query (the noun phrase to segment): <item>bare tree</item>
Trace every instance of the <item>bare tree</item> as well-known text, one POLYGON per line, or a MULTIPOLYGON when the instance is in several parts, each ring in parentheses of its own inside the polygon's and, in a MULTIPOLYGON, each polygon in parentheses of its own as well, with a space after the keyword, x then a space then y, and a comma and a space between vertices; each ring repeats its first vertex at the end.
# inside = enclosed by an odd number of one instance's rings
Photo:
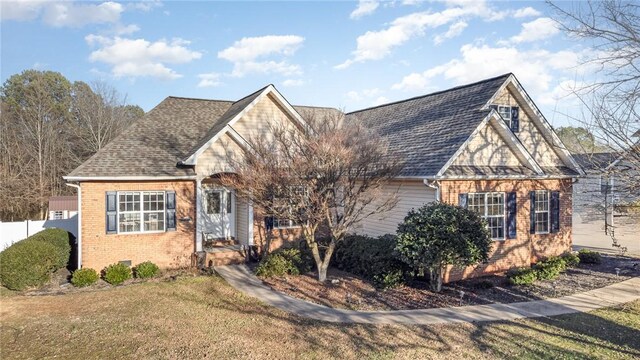
POLYGON ((90 86, 83 82, 74 82, 72 89, 72 112, 71 131, 74 138, 75 154, 80 162, 101 149, 125 128, 144 112, 138 107, 126 106, 126 96, 121 95, 115 88, 105 82, 97 81, 90 86))
POLYGON ((394 206, 397 200, 396 194, 383 193, 383 186, 395 177, 401 169, 401 163, 389 154, 386 142, 354 119, 346 121, 342 114, 318 116, 307 114, 307 129, 283 124, 273 125, 262 135, 248 140, 248 151, 241 157, 231 159, 235 173, 221 177, 222 184, 235 188, 238 195, 251 201, 257 212, 271 218, 276 222, 285 221, 301 226, 303 236, 312 253, 318 271, 318 280, 325 281, 328 267, 337 243, 360 222, 371 215, 388 211, 394 206), (320 231, 329 235, 326 244, 318 241, 320 231))
POLYGON ((627 187, 626 191, 640 194, 640 144, 637 135, 640 128, 639 102, 640 98, 640 4, 632 1, 607 0, 603 1, 576 2, 565 8, 566 3, 560 4, 548 3, 555 12, 555 19, 563 31, 570 36, 587 43, 591 50, 583 61, 582 68, 588 73, 581 85, 572 90, 582 105, 582 112, 578 115, 568 115, 571 119, 592 132, 596 141, 621 154, 625 161, 626 166, 613 167, 609 169, 627 187))

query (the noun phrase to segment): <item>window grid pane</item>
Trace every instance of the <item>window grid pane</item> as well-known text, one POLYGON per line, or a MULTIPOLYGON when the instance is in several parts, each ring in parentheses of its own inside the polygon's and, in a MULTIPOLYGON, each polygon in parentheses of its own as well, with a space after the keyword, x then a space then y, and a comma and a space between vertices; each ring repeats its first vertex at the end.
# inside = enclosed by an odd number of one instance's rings
POLYGON ((487 226, 490 231, 491 237, 493 239, 504 239, 505 227, 505 193, 468 193, 468 209, 475 212, 480 216, 487 221, 487 226))
POLYGON ((122 192, 118 193, 118 230, 122 233, 133 232, 156 231, 164 231, 165 227, 165 219, 164 206, 165 196, 163 191, 157 192, 122 192))
POLYGON ((535 192, 535 196, 534 209, 531 211, 534 211, 535 227, 535 233, 545 233, 549 232, 549 192, 545 190, 540 190, 535 192))

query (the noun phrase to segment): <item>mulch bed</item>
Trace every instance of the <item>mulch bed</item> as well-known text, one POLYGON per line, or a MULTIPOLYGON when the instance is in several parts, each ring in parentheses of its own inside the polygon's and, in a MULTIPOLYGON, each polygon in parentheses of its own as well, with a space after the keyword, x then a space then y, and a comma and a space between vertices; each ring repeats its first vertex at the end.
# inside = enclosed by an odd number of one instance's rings
POLYGON ((428 283, 416 280, 409 284, 386 290, 376 289, 370 282, 346 272, 331 268, 328 273, 328 282, 319 283, 313 273, 302 275, 263 279, 264 283, 276 290, 298 298, 334 308, 361 310, 385 310, 418 309, 499 303, 509 303, 544 299, 564 296, 599 288, 640 275, 640 259, 636 258, 603 255, 601 264, 581 264, 577 267, 569 269, 553 281, 537 281, 531 286, 517 286, 509 285, 505 276, 491 276, 454 282, 444 285, 441 293, 430 292, 428 283), (620 270, 616 276, 616 268, 620 270))

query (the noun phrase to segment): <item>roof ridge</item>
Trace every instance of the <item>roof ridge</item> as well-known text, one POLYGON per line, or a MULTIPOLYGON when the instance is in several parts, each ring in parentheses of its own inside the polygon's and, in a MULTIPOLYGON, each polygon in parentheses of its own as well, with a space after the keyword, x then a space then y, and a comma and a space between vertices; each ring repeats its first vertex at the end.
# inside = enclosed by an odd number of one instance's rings
MULTIPOLYGON (((273 86, 273 84, 269 84, 245 96, 240 99, 239 99, 232 103, 235 104, 254 95, 263 91, 270 86, 273 86)), ((274 87, 275 89, 275 86, 274 87)))
POLYGON ((510 72, 501 75, 467 84, 460 85, 450 88, 430 93, 409 98, 388 103, 374 106, 358 110, 353 111, 346 113, 346 115, 378 108, 410 101, 437 95, 451 91, 457 90, 468 87, 473 86, 498 79, 504 77, 508 77, 514 74, 510 72))
POLYGON ((167 96, 167 98, 172 98, 177 99, 188 100, 205 101, 224 102, 232 103, 236 101, 232 100, 212 99, 199 98, 191 97, 175 96, 169 95, 171 96, 167 96))

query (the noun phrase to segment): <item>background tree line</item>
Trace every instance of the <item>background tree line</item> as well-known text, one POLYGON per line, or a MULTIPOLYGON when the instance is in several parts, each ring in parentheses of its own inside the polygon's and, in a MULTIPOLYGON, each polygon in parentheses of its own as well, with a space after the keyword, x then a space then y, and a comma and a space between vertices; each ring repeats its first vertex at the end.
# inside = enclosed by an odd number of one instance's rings
POLYGON ((126 97, 104 82, 85 83, 81 81, 71 82, 58 72, 28 70, 7 79, 0 89, 0 221, 15 221, 27 219, 42 219, 46 218, 49 196, 71 194, 74 190, 64 185, 63 177, 103 147, 134 121, 145 114, 139 106, 127 104, 126 97))

